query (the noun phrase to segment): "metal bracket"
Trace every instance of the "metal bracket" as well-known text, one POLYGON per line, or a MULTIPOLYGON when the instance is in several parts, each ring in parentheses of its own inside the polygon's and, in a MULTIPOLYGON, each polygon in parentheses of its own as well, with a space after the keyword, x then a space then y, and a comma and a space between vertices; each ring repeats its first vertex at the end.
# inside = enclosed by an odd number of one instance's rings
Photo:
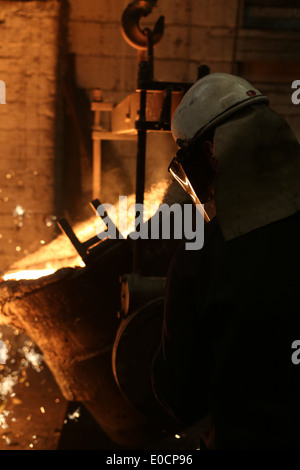
MULTIPOLYGON (((79 240, 66 218, 61 218, 57 223, 60 229, 69 239, 79 255, 82 259, 86 265, 90 262, 98 250, 99 245, 107 239, 100 239, 97 235, 83 242, 79 240)), ((90 207, 94 210, 95 214, 101 216, 102 219, 105 219, 114 227, 117 239, 121 238, 120 233, 118 229, 113 222, 109 217, 106 211, 104 213, 102 217, 98 212, 99 206, 103 206, 99 200, 100 199, 95 199, 90 202, 90 207)))

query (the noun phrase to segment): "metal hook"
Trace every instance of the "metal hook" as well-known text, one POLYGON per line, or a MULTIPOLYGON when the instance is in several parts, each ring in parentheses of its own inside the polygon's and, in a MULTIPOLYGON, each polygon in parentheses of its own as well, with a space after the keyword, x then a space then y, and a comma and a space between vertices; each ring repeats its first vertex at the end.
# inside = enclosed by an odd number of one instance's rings
MULTIPOLYGON (((121 30, 126 41, 133 47, 139 50, 147 50, 148 44, 148 36, 146 30, 142 30, 139 25, 139 22, 141 18, 149 15, 156 4, 158 0, 134 0, 128 5, 123 13, 121 23, 121 30)), ((161 16, 157 21, 152 32, 153 46, 155 46, 162 38, 164 30, 164 16, 161 16)))

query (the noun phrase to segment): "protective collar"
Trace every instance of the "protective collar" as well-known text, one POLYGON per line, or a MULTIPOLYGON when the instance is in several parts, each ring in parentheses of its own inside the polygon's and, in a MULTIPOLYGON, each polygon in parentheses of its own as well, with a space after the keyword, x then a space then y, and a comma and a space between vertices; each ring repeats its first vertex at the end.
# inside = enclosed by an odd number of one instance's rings
POLYGON ((225 240, 231 240, 268 224, 292 215, 300 210, 300 146, 288 123, 277 113, 264 104, 250 106, 216 127, 214 140, 215 144, 215 153, 218 163, 218 169, 215 184, 215 200, 217 217, 225 240))

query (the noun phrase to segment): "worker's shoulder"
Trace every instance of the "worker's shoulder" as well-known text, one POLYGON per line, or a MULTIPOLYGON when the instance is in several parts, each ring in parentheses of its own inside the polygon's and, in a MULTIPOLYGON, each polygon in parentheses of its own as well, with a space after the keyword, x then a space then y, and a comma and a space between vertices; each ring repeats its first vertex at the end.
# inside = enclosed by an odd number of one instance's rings
POLYGON ((171 267, 179 269, 182 273, 185 271, 191 272, 193 270, 197 270, 200 265, 202 265, 206 258, 207 254, 211 249, 213 245, 218 244, 224 243, 224 239, 221 231, 216 216, 210 222, 205 225, 204 230, 204 242, 202 248, 195 250, 191 249, 187 249, 186 239, 182 242, 175 252, 171 263, 171 267))

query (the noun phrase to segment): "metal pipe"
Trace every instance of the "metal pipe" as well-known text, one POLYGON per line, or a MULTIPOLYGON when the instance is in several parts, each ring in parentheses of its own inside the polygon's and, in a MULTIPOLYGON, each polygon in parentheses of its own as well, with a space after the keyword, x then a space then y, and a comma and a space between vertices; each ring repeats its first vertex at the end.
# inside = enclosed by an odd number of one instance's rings
POLYGON ((145 172, 146 150, 146 136, 147 132, 145 128, 146 116, 146 104, 147 90, 140 90, 140 100, 139 119, 136 124, 138 129, 137 155, 136 180, 136 204, 143 204, 144 200, 145 178, 145 172))
MULTIPOLYGON (((140 101, 139 120, 135 123, 138 130, 137 155, 136 178, 136 204, 143 204, 144 200, 145 180, 146 156, 146 149, 147 131, 145 127, 146 117, 146 104, 147 90, 140 90, 140 101)), ((139 272, 140 268, 139 264, 140 256, 140 240, 136 240, 134 244, 133 253, 133 272, 139 272)), ((137 223, 136 226, 137 229, 137 223)))

